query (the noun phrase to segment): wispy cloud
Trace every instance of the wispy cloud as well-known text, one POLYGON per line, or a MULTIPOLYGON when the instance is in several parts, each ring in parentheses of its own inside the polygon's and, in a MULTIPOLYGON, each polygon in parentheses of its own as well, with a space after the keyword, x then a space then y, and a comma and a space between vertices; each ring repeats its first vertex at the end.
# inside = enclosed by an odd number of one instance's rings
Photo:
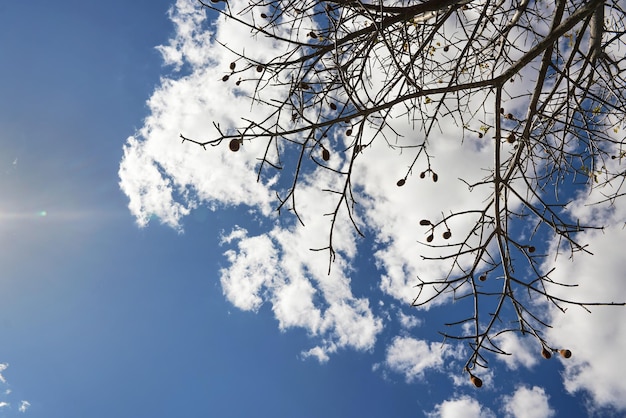
POLYGON ((27 411, 31 404, 28 401, 22 400, 18 409, 19 411, 23 413, 27 411))

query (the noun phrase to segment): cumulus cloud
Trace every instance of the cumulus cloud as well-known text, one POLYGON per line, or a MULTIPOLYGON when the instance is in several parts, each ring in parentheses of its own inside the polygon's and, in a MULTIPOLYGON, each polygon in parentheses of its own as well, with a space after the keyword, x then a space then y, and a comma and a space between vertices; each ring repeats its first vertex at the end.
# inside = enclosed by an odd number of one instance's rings
POLYGON ((426 341, 404 336, 398 336, 393 339, 391 343, 387 348, 384 365, 390 370, 404 375, 407 382, 423 379, 425 372, 431 370, 443 370, 445 360, 457 358, 460 353, 448 344, 444 344, 432 342, 430 344, 426 341))
POLYGON ((505 396, 503 401, 504 405, 503 409, 507 417, 514 418, 549 418, 555 416, 555 411, 549 406, 549 398, 546 394, 543 388, 535 386, 530 389, 526 387, 520 387, 511 396, 505 396))
POLYGON ((521 366, 528 368, 532 367, 538 363, 540 357, 539 355, 541 348, 534 337, 530 336, 526 336, 521 338, 515 333, 503 333, 496 340, 498 347, 508 354, 506 355, 497 357, 497 359, 503 361, 509 369, 514 370, 521 366))
POLYGON ((490 409, 483 406, 475 399, 468 396, 463 396, 445 401, 437 405, 434 410, 425 414, 429 418, 495 418, 496 416, 490 409))
MULTIPOLYGON (((221 19, 210 25, 204 10, 191 0, 178 0, 170 13, 176 31, 169 43, 158 48, 173 74, 164 78, 147 103, 150 113, 139 130, 127 140, 119 171, 121 188, 129 198, 129 209, 141 227, 156 220, 182 231, 185 216, 202 204, 214 210, 246 206, 269 226, 251 233, 244 219, 222 238, 226 263, 219 276, 225 297, 240 310, 256 311, 264 304, 269 304, 281 330, 304 328, 314 340, 313 347, 305 349, 301 355, 325 362, 337 349, 371 350, 383 328, 383 321, 371 308, 377 304, 353 290, 358 236, 342 210, 329 243, 330 217, 337 203, 333 195, 322 190, 337 188, 329 170, 313 169, 303 171, 296 204, 305 227, 294 226, 293 216, 275 216, 275 192, 283 186, 277 177, 263 176, 257 182, 257 158, 265 152, 265 142, 248 140, 238 153, 230 152, 226 143, 203 150, 194 143, 181 143, 179 135, 202 140, 216 133, 211 121, 220 121, 220 129, 231 132, 241 118, 262 119, 268 111, 262 106, 251 106, 249 97, 255 92, 252 84, 221 81, 236 56, 214 40, 227 40, 230 50, 243 51, 262 62, 275 53, 276 44, 264 36, 252 41, 239 27, 221 19), (312 251, 332 245, 336 256, 329 275, 329 251, 312 251)), ((480 181, 493 163, 493 137, 459 138, 460 128, 452 123, 440 123, 437 134, 429 137, 432 169, 438 173, 438 183, 429 175, 420 180, 418 167, 401 188, 395 182, 405 176, 414 156, 393 147, 418 143, 424 138, 404 118, 393 124, 395 141, 375 140, 360 153, 353 174, 353 186, 358 202, 355 222, 372 237, 375 244, 373 259, 381 274, 366 278, 383 293, 406 304, 414 299, 416 279, 436 280, 449 274, 449 265, 424 262, 418 255, 438 256, 440 250, 421 246, 429 231, 418 224, 421 219, 438 220, 445 213, 479 207, 490 191, 488 187, 469 189, 466 184, 480 181)), ((621 311, 597 308, 592 316, 579 309, 570 309, 566 315, 554 315, 550 338, 576 353, 565 365, 566 386, 570 391, 587 390, 596 402, 625 408, 626 390, 618 354, 626 349, 626 332, 621 311)), ((626 295, 625 285, 619 281, 625 266, 617 243, 624 242, 623 213, 607 211, 595 215, 614 218, 614 227, 582 236, 598 256, 573 259, 558 258, 555 279, 585 278, 578 288, 564 296, 596 301, 626 295)), ((441 369, 443 358, 456 356, 452 347, 406 337, 396 337, 387 348, 386 366, 411 380, 420 379, 425 371, 441 369)), ((536 349, 510 333, 498 342, 513 355, 503 359, 510 369, 534 366, 536 349)), ((473 223, 471 216, 452 219, 449 226, 453 236, 463 236, 473 223)), ((419 322, 399 313, 398 319, 405 330, 417 326, 419 322)), ((279 87, 265 90, 268 102, 285 91, 279 87)), ((340 169, 346 162, 333 152, 329 164, 340 169)), ((441 230, 436 230, 436 241, 441 241, 441 230)), ((520 82, 510 88, 524 89, 520 82)), ((582 201, 579 211, 585 215, 582 201)))
MULTIPOLYGON (((626 364, 623 360, 623 354, 626 350, 626 310, 622 307, 589 307, 591 314, 579 307, 570 306, 565 314, 553 308, 552 313, 553 328, 549 332, 550 340, 559 347, 570 349, 574 355, 569 359, 561 359, 565 368, 564 383, 568 391, 572 393, 582 390, 587 391, 598 406, 611 406, 624 410, 626 409, 626 364)), ((622 212, 614 223, 601 232, 588 233, 580 240, 589 244, 588 249, 593 252, 593 256, 579 254, 571 260, 563 257, 558 260, 558 267, 553 276, 554 280, 564 283, 577 285, 579 287, 557 290, 557 295, 583 302, 597 301, 616 302, 626 301, 626 284, 623 279, 626 268, 626 260, 623 253, 623 244, 626 240, 626 232, 620 224, 624 218, 622 212)))

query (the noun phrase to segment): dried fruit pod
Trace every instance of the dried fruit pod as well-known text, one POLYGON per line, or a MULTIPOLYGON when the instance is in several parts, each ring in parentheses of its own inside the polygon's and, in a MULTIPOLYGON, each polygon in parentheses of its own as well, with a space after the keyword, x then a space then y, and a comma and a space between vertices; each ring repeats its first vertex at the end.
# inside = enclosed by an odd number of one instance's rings
POLYGON ((259 72, 263 72, 264 70, 264 66, 259 64, 258 66, 257 64, 256 71, 259 72))
POLYGON ((482 134, 484 133, 478 133, 478 138, 481 138, 482 139, 484 135, 482 134))
POLYGON ((326 149, 324 148, 322 152, 322 157, 324 161, 328 161, 330 158, 330 152, 326 149))
POLYGON ((229 143, 229 147, 231 151, 236 152, 240 149, 240 147, 241 143, 239 139, 232 139, 229 143))
POLYGON ((309 36, 314 39, 317 39, 317 36, 315 32, 312 31, 308 33, 308 37, 309 36))
POLYGON ((236 64, 235 62, 231 62, 229 67, 230 67, 231 70, 234 70, 236 68, 236 64))
POLYGON ((477 388, 478 388, 482 387, 483 383, 481 379, 476 376, 472 375, 470 375, 470 379, 472 384, 477 388))
POLYGON ((485 274, 481 274, 483 275, 479 276, 479 280, 484 282, 485 280, 486 282, 487 276, 485 274))
POLYGON ((263 19, 267 18, 267 14, 263 13, 260 14, 261 18, 265 18, 263 19))
POLYGON ((452 231, 448 230, 443 233, 443 238, 446 239, 446 240, 451 238, 451 232, 452 231))
POLYGON ((528 248, 528 252, 530 253, 534 253, 536 250, 537 249, 533 246, 529 246, 528 248))
POLYGON ((434 172, 432 174, 432 178, 433 182, 437 182, 438 180, 438 174, 434 172))
POLYGON ((552 355, 550 351, 546 347, 542 347, 542 351, 541 354, 544 359, 550 359, 552 355))
POLYGON ((507 142, 512 144, 513 143, 515 142, 516 138, 515 139, 515 134, 511 132, 508 136, 507 138, 507 142))
POLYGON ((222 77, 222 81, 223 81, 225 82, 229 80, 229 75, 225 75, 222 77))
POLYGON ((428 241, 426 242, 432 242, 434 238, 434 235, 432 234, 428 236, 426 240, 428 241))
POLYGON ((337 109, 337 105, 336 104, 331 102, 330 105, 329 105, 332 110, 336 110, 337 109))
POLYGON ((351 136, 352 134, 352 129, 348 129, 346 132, 346 136, 351 136))
POLYGON ((567 359, 571 357, 572 353, 569 349, 560 349, 559 352, 559 354, 563 357, 567 359))
POLYGON ((397 184, 398 187, 400 187, 404 185, 406 181, 405 179, 401 179, 399 180, 398 180, 396 184, 397 184))
POLYGON ((426 173, 425 172, 421 172, 420 174, 420 178, 422 179, 425 178, 426 173))
POLYGON ((513 114, 511 113, 507 113, 507 115, 505 117, 510 120, 514 118, 513 114))
POLYGON ((446 52, 449 50, 449 46, 447 44, 445 47, 444 45, 443 51, 446 52))
POLYGON ((425 226, 431 225, 431 221, 427 220, 428 219, 424 219, 420 220, 420 225, 425 226))

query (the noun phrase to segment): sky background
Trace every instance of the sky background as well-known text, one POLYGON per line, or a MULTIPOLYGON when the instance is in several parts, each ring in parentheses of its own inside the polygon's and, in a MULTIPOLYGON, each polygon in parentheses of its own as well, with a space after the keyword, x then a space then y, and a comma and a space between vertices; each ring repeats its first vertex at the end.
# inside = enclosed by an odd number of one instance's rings
MULTIPOLYGON (((575 353, 572 359, 543 361, 534 343, 515 339, 504 342, 515 354, 505 361, 492 358, 483 389, 473 389, 462 372, 463 347, 442 343, 437 333, 450 305, 419 311, 408 307, 416 268, 396 246, 415 242, 415 235, 393 225, 387 232, 389 240, 381 239, 375 223, 366 240, 355 240, 348 227, 337 234, 344 255, 327 277, 327 264, 293 243, 314 241, 325 229, 313 215, 304 229, 291 229, 292 221, 275 218, 271 192, 254 182, 253 164, 245 161, 254 149, 233 156, 224 149, 207 151, 179 141, 178 133, 199 137, 210 132, 212 117, 229 117, 242 105, 220 80, 232 58, 217 48, 206 30, 209 22, 193 1, 142 0, 97 2, 0 0, 0 417, 304 417, 507 416, 524 417, 623 416, 626 410, 626 364, 620 356, 626 349, 626 315, 623 309, 595 309, 593 315, 575 311, 554 320, 559 326, 552 335, 575 353)), ((624 209, 590 212, 583 199, 574 206, 582 218, 603 215, 611 226, 604 233, 587 235, 597 257, 558 261, 562 277, 575 275, 591 279, 575 296, 626 301, 626 286, 623 282, 624 209)), ((373 213, 394 214, 393 208, 416 207, 411 196, 396 194, 370 203, 373 213)), ((244 36, 224 27, 220 33, 236 45, 248 42, 244 36)), ((316 213, 324 197, 303 201, 303 213, 316 213)), ((396 161, 378 163, 377 171, 390 173, 396 161)), ((373 170, 361 173, 374 184, 381 174, 373 170)), ((449 167, 461 166, 453 153, 449 167)), ((440 150, 455 149, 454 143, 445 143, 440 150)), ((331 181, 316 175, 316 185, 331 181)), ((438 213, 435 204, 424 211, 438 213)), ((255 53, 268 54, 261 46, 255 53)))

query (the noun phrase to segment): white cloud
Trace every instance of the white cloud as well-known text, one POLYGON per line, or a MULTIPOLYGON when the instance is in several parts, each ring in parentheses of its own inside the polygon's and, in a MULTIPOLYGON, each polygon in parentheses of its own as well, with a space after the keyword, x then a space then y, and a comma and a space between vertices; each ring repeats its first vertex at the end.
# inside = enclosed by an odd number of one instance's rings
POLYGON ((23 413, 27 411, 27 410, 30 406, 31 405, 28 401, 22 400, 18 409, 19 411, 23 413))
POLYGON ((483 406, 475 399, 466 396, 462 396, 454 399, 447 400, 436 406, 434 410, 425 414, 429 418, 495 418, 496 416, 490 409, 483 406))
POLYGON ((401 326, 405 329, 411 329, 420 326, 424 321, 414 315, 409 314, 405 314, 399 309, 397 315, 401 326))
POLYGON ((6 380, 2 374, 2 372, 8 368, 9 364, 7 363, 0 363, 0 382, 5 383, 6 383, 6 380))
MULTIPOLYGON (((148 102, 150 114, 139 131, 127 140, 119 171, 121 188, 130 200, 129 209, 142 227, 154 219, 181 230, 183 218, 201 204, 213 209, 248 205, 272 227, 251 237, 244 228, 246 220, 221 240, 232 247, 225 252, 228 264, 220 272, 224 296, 239 309, 255 311, 264 303, 270 304, 281 330, 297 327, 305 329, 315 340, 315 346, 302 354, 325 362, 338 348, 371 349, 384 324, 370 308, 370 300, 354 294, 351 281, 358 236, 341 210, 332 243, 338 257, 328 275, 328 251, 313 252, 309 249, 328 247, 329 217, 322 215, 333 211, 336 201, 332 195, 321 190, 337 188, 337 181, 328 170, 303 170, 296 205, 306 227, 287 226, 294 220, 287 215, 277 220, 272 211, 279 180, 269 177, 257 183, 257 158, 266 151, 263 141, 247 141, 238 153, 230 152, 226 143, 203 150, 195 144, 180 142, 179 134, 200 140, 215 138, 212 121, 219 121, 221 130, 232 131, 241 116, 259 120, 269 111, 264 106, 251 106, 249 97, 254 89, 253 83, 222 82, 235 55, 216 43, 215 39, 227 40, 230 49, 244 51, 260 61, 275 54, 277 46, 264 36, 253 40, 237 25, 220 20, 208 27, 205 12, 192 0, 178 0, 170 15, 177 31, 168 44, 159 48, 166 64, 180 72, 169 78, 164 78, 148 102)), ((428 249, 416 242, 425 240, 427 229, 418 225, 421 218, 437 220, 444 214, 480 207, 490 187, 469 189, 459 178, 471 183, 482 180, 493 161, 491 136, 459 138, 460 127, 442 120, 429 141, 432 167, 440 177, 436 184, 429 175, 420 180, 418 173, 426 167, 416 166, 403 187, 396 187, 396 181, 405 176, 414 155, 388 147, 420 143, 424 135, 402 119, 394 127, 400 136, 390 135, 388 141, 377 139, 359 154, 352 181, 359 205, 357 222, 372 234, 377 244, 374 257, 381 276, 364 278, 404 304, 414 299, 416 279, 434 280, 447 276, 449 264, 424 262, 419 255, 437 256, 440 250, 428 249)), ((592 317, 572 309, 551 335, 574 351, 576 357, 567 362, 568 390, 588 389, 599 403, 623 405, 626 389, 618 377, 615 354, 626 347, 624 325, 610 320, 617 311, 597 309, 592 317), (602 353, 602 360, 593 360, 593 353, 602 353)), ((409 381, 420 377, 426 369, 439 369, 443 357, 452 355, 449 347, 413 339, 397 337, 387 351, 387 366, 405 375, 409 381), (412 357, 410 349, 416 349, 423 357, 412 357)), ((609 281, 625 269, 616 252, 625 235, 617 228, 605 231, 608 247, 587 274, 602 272, 601 287, 595 295, 587 286, 580 296, 588 300, 602 300, 611 295, 625 295, 622 283, 609 281), (618 258, 609 260, 606 251, 618 258)), ((535 356, 525 353, 526 341, 504 336, 500 343, 514 354, 505 360, 509 368, 532 367, 535 356)), ((466 235, 472 219, 464 217, 449 222, 453 237, 466 235)), ((586 271, 577 259, 569 267, 563 258, 558 260, 562 278, 586 271)), ((406 329, 417 325, 417 321, 399 315, 400 322, 406 329)), ((278 88, 265 90, 269 102, 284 91, 278 88)), ((331 163, 336 168, 345 163, 333 149, 331 163)), ((441 242, 442 229, 436 231, 436 243, 441 242)), ((509 88, 525 89, 521 82, 509 88)), ((238 0, 228 2, 235 9, 238 0)))
POLYGON ((549 398, 546 394, 543 388, 535 386, 531 389, 524 387, 520 387, 510 396, 505 396, 503 401, 504 403, 503 409, 507 417, 516 418, 549 418, 555 416, 555 411, 549 405, 549 398))
MULTIPOLYGON (((550 310, 553 327, 548 333, 549 342, 557 348, 566 348, 572 351, 572 357, 568 359, 557 356, 566 369, 563 375, 564 385, 570 393, 585 391, 591 396, 594 406, 609 407, 626 410, 626 364, 623 360, 623 355, 626 351, 626 307, 589 307, 591 314, 580 307, 560 304, 568 310, 564 313, 554 308, 550 310)), ((626 260, 624 253, 626 209, 623 198, 614 205, 605 204, 595 205, 615 184, 608 185, 582 194, 567 210, 586 224, 606 225, 603 230, 589 231, 576 236, 578 242, 588 245, 587 249, 595 255, 578 253, 571 257, 564 253, 554 261, 547 262, 548 266, 557 268, 550 277, 557 282, 577 286, 573 287, 549 286, 555 296, 568 300, 584 302, 626 302, 626 283, 624 279, 626 260)), ((609 168, 618 171, 623 170, 618 159, 606 161, 609 168)), ((553 252, 557 249, 557 241, 552 243, 553 252)))
POLYGON ((458 357, 458 352, 453 349, 451 345, 433 342, 429 343, 423 340, 416 339, 411 337, 399 336, 393 339, 391 343, 387 348, 385 360, 385 366, 391 370, 397 373, 403 374, 408 382, 423 379, 425 372, 432 369, 437 370, 443 370, 444 364, 444 360, 452 358, 458 357))
POLYGON ((509 354, 495 357, 504 362, 509 369, 514 370, 521 366, 530 368, 537 364, 541 356, 541 347, 537 342, 535 338, 531 336, 527 336, 520 338, 517 333, 507 332, 497 337, 495 341, 499 348, 509 354))

